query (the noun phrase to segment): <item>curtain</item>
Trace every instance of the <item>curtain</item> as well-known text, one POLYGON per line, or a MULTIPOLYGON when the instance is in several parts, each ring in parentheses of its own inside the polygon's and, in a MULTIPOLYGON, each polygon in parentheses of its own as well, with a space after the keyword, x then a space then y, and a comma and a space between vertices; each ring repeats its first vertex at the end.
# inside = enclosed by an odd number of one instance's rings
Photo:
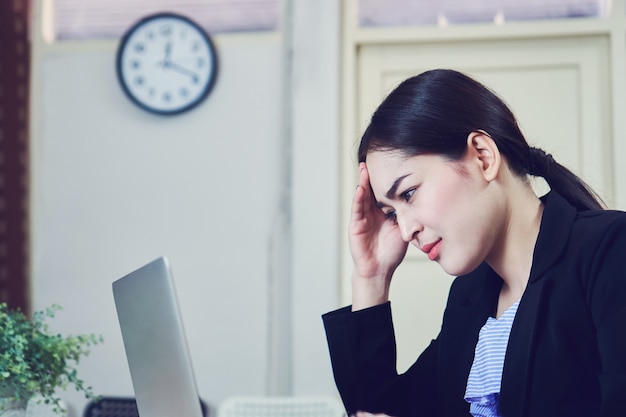
POLYGON ((28 137, 28 113, 30 49, 28 35, 29 0, 0 0, 0 302, 5 302, 12 308, 21 308, 25 313, 29 313, 28 290, 28 137))

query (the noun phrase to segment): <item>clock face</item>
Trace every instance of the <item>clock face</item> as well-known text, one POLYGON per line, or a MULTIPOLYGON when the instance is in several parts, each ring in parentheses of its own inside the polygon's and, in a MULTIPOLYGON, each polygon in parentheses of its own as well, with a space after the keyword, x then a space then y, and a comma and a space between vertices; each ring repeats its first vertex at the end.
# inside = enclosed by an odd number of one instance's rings
POLYGON ((198 25, 186 17, 170 13, 159 13, 145 18, 134 24, 122 39, 117 54, 116 68, 119 80, 126 94, 138 105, 144 109, 159 114, 176 114, 193 108, 205 99, 213 86, 217 75, 217 58, 214 46, 208 34, 198 25))

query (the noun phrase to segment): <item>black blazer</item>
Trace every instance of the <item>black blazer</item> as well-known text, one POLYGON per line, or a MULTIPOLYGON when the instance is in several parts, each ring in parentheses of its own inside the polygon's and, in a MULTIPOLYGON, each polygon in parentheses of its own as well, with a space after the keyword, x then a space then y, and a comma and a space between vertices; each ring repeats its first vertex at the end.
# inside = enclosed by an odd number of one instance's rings
MULTIPOLYGON (((545 207, 534 253, 529 282, 521 300, 511 331, 502 377, 500 407, 502 416, 555 417, 626 416, 626 213, 615 211, 577 211, 556 193, 551 192, 543 198, 545 207)), ((440 333, 407 372, 398 376, 396 369, 395 340, 389 303, 352 313, 349 307, 325 314, 323 318, 335 379, 348 414, 360 410, 399 416, 469 416, 469 406, 463 398, 480 329, 495 308, 502 281, 486 263, 469 274, 456 278, 451 287, 440 333)))

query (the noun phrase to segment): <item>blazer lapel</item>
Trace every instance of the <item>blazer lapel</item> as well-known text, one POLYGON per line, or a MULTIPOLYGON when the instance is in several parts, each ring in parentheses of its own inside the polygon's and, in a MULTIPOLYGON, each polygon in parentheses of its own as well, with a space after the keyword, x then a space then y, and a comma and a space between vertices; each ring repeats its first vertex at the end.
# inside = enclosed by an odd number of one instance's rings
POLYGON ((535 345, 534 339, 537 322, 542 316, 542 307, 546 304, 549 293, 549 281, 544 278, 548 275, 551 268, 561 257, 569 238, 571 228, 576 216, 576 210, 560 196, 552 191, 541 199, 545 203, 540 230, 534 250, 532 267, 527 287, 521 299, 511 331, 505 359, 501 385, 500 408, 503 415, 510 416, 526 416, 525 407, 528 403, 529 385, 532 374, 533 350, 535 345))
POLYGON ((524 416, 528 395, 532 358, 536 322, 541 315, 540 311, 545 292, 545 280, 540 280, 529 284, 520 302, 510 335, 504 365, 501 385, 500 402, 500 408, 502 415, 511 416, 524 416))
POLYGON ((494 310, 502 281, 487 264, 483 264, 479 269, 472 273, 472 277, 462 277, 458 279, 476 279, 478 284, 462 299, 447 306, 445 314, 443 327, 448 329, 440 334, 440 349, 439 353, 440 363, 439 384, 444 399, 442 403, 445 409, 443 414, 447 416, 457 416, 467 413, 469 405, 463 401, 467 380, 474 356, 474 348, 477 342, 480 329, 494 310))

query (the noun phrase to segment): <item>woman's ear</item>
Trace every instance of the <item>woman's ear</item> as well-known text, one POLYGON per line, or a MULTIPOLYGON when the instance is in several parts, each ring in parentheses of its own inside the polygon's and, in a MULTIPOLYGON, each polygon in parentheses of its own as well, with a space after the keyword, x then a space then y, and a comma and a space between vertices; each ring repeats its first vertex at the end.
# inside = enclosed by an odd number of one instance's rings
POLYGON ((502 158, 498 148, 494 140, 485 131, 476 131, 469 134, 467 139, 468 155, 471 158, 477 163, 485 180, 490 182, 497 178, 502 162, 502 158))

